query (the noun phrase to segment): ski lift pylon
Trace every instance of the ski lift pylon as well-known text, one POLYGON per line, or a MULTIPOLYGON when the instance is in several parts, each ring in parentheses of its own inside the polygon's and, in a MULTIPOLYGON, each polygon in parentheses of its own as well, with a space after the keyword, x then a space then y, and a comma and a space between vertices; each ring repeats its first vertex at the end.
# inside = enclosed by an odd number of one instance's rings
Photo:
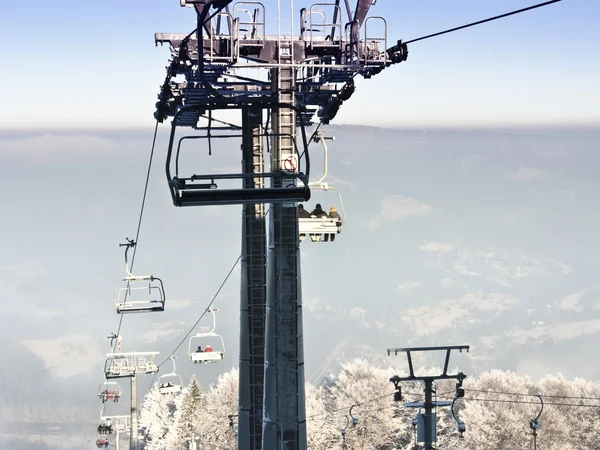
POLYGON ((171 355, 169 359, 173 362, 173 368, 172 372, 165 374, 160 376, 158 380, 159 387, 159 391, 162 395, 181 393, 183 386, 183 382, 181 376, 176 373, 175 356, 171 355))
POLYGON ((309 188, 326 191, 334 191, 337 195, 340 207, 340 211, 339 218, 327 216, 325 217, 299 217, 299 233, 300 241, 304 240, 307 234, 312 242, 334 242, 336 234, 340 234, 345 220, 345 210, 342 197, 339 190, 324 181, 328 174, 328 148, 325 140, 335 140, 335 137, 325 137, 321 132, 316 131, 311 140, 316 143, 321 143, 324 150, 324 171, 321 177, 316 182, 309 182, 309 188))
POLYGON ((117 313, 121 314, 128 313, 158 312, 164 311, 165 301, 165 295, 163 283, 161 279, 150 275, 136 276, 131 273, 128 266, 128 250, 136 245, 135 241, 127 239, 128 243, 118 245, 125 248, 125 267, 127 276, 117 282, 115 298, 117 313), (138 296, 144 296, 144 300, 140 300, 138 296))
POLYGON ((224 341, 221 335, 216 333, 216 319, 215 312, 219 310, 215 308, 210 308, 206 310, 211 313, 213 318, 213 325, 210 331, 198 333, 190 338, 189 343, 188 352, 190 360, 195 363, 203 363, 205 364, 216 363, 224 358, 225 348, 224 341), (217 348, 212 348, 211 342, 217 345, 217 348), (205 342, 205 349, 202 348, 202 342, 205 342))

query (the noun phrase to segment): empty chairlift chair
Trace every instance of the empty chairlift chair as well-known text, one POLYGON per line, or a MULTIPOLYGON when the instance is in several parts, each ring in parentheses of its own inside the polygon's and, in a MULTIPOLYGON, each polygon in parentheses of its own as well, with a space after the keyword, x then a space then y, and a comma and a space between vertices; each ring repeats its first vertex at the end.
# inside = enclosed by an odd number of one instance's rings
POLYGON ((211 308, 206 311, 211 312, 213 319, 213 325, 210 331, 203 332, 196 334, 190 338, 188 351, 190 360, 195 363, 202 363, 207 364, 219 362, 224 358, 225 350, 224 341, 221 335, 215 333, 216 325, 216 320, 215 311, 219 310, 211 308))
POLYGON ((183 387, 183 382, 181 376, 176 373, 175 359, 174 355, 170 357, 173 363, 173 371, 167 374, 161 375, 158 380, 159 388, 159 392, 164 395, 171 394, 176 394, 181 392, 183 387))
POLYGON ((117 282, 115 298, 117 313, 121 314, 128 313, 134 313, 155 312, 164 311, 165 301, 165 294, 162 280, 152 275, 135 276, 129 271, 127 257, 127 253, 130 247, 136 246, 134 241, 128 239, 128 243, 119 245, 126 247, 125 252, 125 267, 127 276, 117 282))
POLYGON ((158 372, 158 367, 154 361, 154 357, 160 352, 129 352, 127 353, 109 353, 105 362, 105 377, 108 379, 131 377, 140 374, 150 374, 158 372))
POLYGON ((313 138, 313 142, 319 142, 323 145, 324 153, 324 172, 320 179, 314 182, 309 183, 310 188, 325 191, 334 191, 337 195, 340 212, 342 214, 337 213, 337 208, 333 209, 325 207, 324 212, 327 216, 318 217, 314 215, 308 216, 310 211, 306 208, 306 217, 299 216, 299 235, 301 242, 308 235, 312 242, 333 242, 336 235, 342 232, 343 223, 345 222, 345 211, 341 193, 335 188, 324 181, 328 173, 328 149, 325 140, 333 139, 335 138, 327 138, 318 132, 313 138))
MULTIPOLYGON (((251 124, 240 130, 232 127, 215 127, 209 117, 209 127, 194 127, 198 131, 207 133, 182 136, 176 139, 176 130, 183 127, 182 117, 191 114, 200 119, 206 110, 215 111, 241 108, 237 105, 228 105, 216 99, 210 99, 210 103, 185 106, 179 109, 173 119, 166 164, 166 174, 174 206, 224 205, 269 203, 289 203, 306 201, 311 197, 308 182, 310 165, 305 130, 302 123, 295 138, 292 153, 277 163, 280 168, 273 168, 269 171, 260 169, 255 172, 245 173, 216 173, 207 168, 203 174, 193 173, 183 174, 184 166, 190 166, 183 159, 202 156, 197 151, 200 144, 206 151, 207 155, 212 155, 216 142, 231 141, 232 137, 239 142, 231 147, 237 150, 240 143, 253 139, 253 146, 267 145, 270 139, 288 136, 266 130, 262 121, 263 110, 267 110, 266 114, 270 114, 272 105, 258 102, 251 109, 242 110, 242 114, 253 118, 246 121, 251 124), (192 143, 195 147, 190 151, 192 143)), ((296 107, 286 104, 278 104, 274 108, 285 108, 295 110, 300 114, 296 107)), ((252 166, 255 161, 246 161, 244 165, 252 166)))

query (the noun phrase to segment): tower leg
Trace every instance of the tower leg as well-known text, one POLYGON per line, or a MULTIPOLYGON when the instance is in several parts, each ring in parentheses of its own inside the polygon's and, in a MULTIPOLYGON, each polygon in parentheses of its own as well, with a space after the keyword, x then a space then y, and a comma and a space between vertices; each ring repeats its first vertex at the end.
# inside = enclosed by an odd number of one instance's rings
MULTIPOLYGON (((240 349, 239 382, 238 436, 239 450, 260 450, 262 445, 262 426, 264 374, 265 322, 266 294, 266 244, 265 205, 261 204, 243 205, 242 238, 240 315, 240 349)), ((243 130, 242 151, 243 173, 264 173, 264 167, 262 141, 262 109, 246 107, 242 111, 242 126, 243 130)), ((255 189, 264 188, 264 177, 244 180, 244 188, 255 189)))

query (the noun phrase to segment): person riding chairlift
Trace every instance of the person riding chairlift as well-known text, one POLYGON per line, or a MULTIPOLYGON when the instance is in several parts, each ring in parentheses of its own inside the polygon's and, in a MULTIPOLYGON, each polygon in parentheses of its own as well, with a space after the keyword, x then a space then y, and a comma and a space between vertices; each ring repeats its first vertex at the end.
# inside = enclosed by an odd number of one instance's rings
POLYGON ((204 351, 201 346, 198 346, 196 353, 200 353, 204 352, 204 351))
MULTIPOLYGON (((330 212, 328 215, 328 217, 333 219, 337 222, 341 222, 341 217, 337 211, 335 207, 331 206, 333 207, 330 207, 330 212)), ((335 234, 331 234, 327 235, 326 233, 325 237, 325 241, 328 241, 328 237, 332 237, 331 238, 332 243, 335 239, 335 234)))
POLYGON ((213 350, 211 346, 210 345, 206 345, 205 352, 212 352, 213 350))

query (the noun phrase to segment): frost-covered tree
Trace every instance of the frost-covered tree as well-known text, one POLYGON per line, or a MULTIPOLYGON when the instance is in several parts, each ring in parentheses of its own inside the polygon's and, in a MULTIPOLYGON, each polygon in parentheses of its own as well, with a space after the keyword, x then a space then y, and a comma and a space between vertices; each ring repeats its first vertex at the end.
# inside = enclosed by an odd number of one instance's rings
POLYGON ((219 376, 216 385, 211 386, 205 395, 204 409, 199 418, 199 426, 201 441, 203 446, 203 450, 219 450, 236 448, 237 420, 234 420, 235 426, 231 428, 229 417, 231 415, 236 416, 238 407, 238 398, 239 372, 236 368, 219 376))
POLYGON ((172 435, 167 437, 168 441, 168 450, 187 450, 192 437, 200 435, 200 429, 204 395, 197 380, 194 375, 189 384, 181 396, 181 403, 175 416, 175 422, 172 435))
MULTIPOLYGON (((331 420, 340 428, 346 427, 348 417, 350 423, 346 431, 345 443, 349 449, 380 450, 393 448, 397 437, 397 431, 400 427, 398 414, 396 414, 397 404, 393 401, 389 379, 390 371, 375 366, 363 359, 359 358, 342 364, 340 373, 331 380, 330 397, 329 407, 336 412, 331 416, 331 420), (358 419, 358 424, 353 427, 349 412, 349 405, 359 405, 353 408, 352 415, 358 419)), ((340 433, 337 443, 329 448, 342 448, 342 437, 340 433)))
MULTIPOLYGON (((540 392, 546 404, 539 420, 537 447, 543 450, 600 450, 600 384, 579 379, 569 380, 560 375, 548 375, 535 383, 527 377, 510 372, 492 371, 476 377, 471 376, 464 381, 465 396, 457 401, 455 411, 467 428, 464 438, 460 438, 449 406, 437 408, 437 447, 449 450, 471 450, 492 449, 496 450, 533 449, 533 438, 529 423, 540 412, 540 402, 534 395, 540 392)), ((329 378, 319 387, 306 384, 307 441, 309 450, 342 450, 343 442, 340 430, 346 426, 351 405, 356 405, 352 411, 358 422, 354 427, 351 422, 346 431, 345 448, 355 450, 413 450, 413 428, 410 421, 419 413, 418 409, 402 407, 404 402, 424 401, 423 384, 418 382, 402 382, 403 402, 393 402, 393 387, 388 379, 394 374, 405 375, 392 369, 378 367, 362 359, 342 363, 340 373, 329 378)), ((187 450, 192 432, 201 440, 203 450, 228 450, 236 447, 236 433, 230 426, 229 415, 237 415, 239 371, 233 370, 222 375, 204 396, 194 377, 182 394, 170 400, 158 394, 156 387, 148 393, 141 409, 140 424, 148 427, 152 439, 145 448, 149 450, 187 450)), ((457 381, 444 380, 435 382, 435 400, 453 400, 457 381)), ((423 375, 440 373, 440 369, 418 370, 423 375)))
POLYGON ((140 427, 146 428, 145 450, 169 450, 167 446, 167 435, 169 431, 173 426, 176 407, 174 396, 168 395, 163 395, 159 392, 158 385, 156 384, 147 392, 140 409, 140 417, 139 421, 140 427))
POLYGON ((324 387, 316 387, 307 383, 305 387, 306 393, 307 441, 309 450, 328 450, 333 448, 339 437, 340 431, 338 425, 332 418, 334 414, 329 411, 327 407, 327 394, 324 387))
POLYGON ((524 444, 528 431, 528 425, 533 408, 524 408, 522 404, 511 402, 520 398, 513 397, 504 397, 499 403, 497 394, 488 393, 484 391, 522 393, 528 392, 531 385, 531 380, 517 375, 511 372, 493 371, 483 374, 477 379, 466 379, 465 384, 468 394, 467 398, 476 398, 481 400, 466 400, 461 415, 469 431, 465 435, 465 442, 468 447, 473 449, 488 448, 503 450, 527 448, 524 444))

